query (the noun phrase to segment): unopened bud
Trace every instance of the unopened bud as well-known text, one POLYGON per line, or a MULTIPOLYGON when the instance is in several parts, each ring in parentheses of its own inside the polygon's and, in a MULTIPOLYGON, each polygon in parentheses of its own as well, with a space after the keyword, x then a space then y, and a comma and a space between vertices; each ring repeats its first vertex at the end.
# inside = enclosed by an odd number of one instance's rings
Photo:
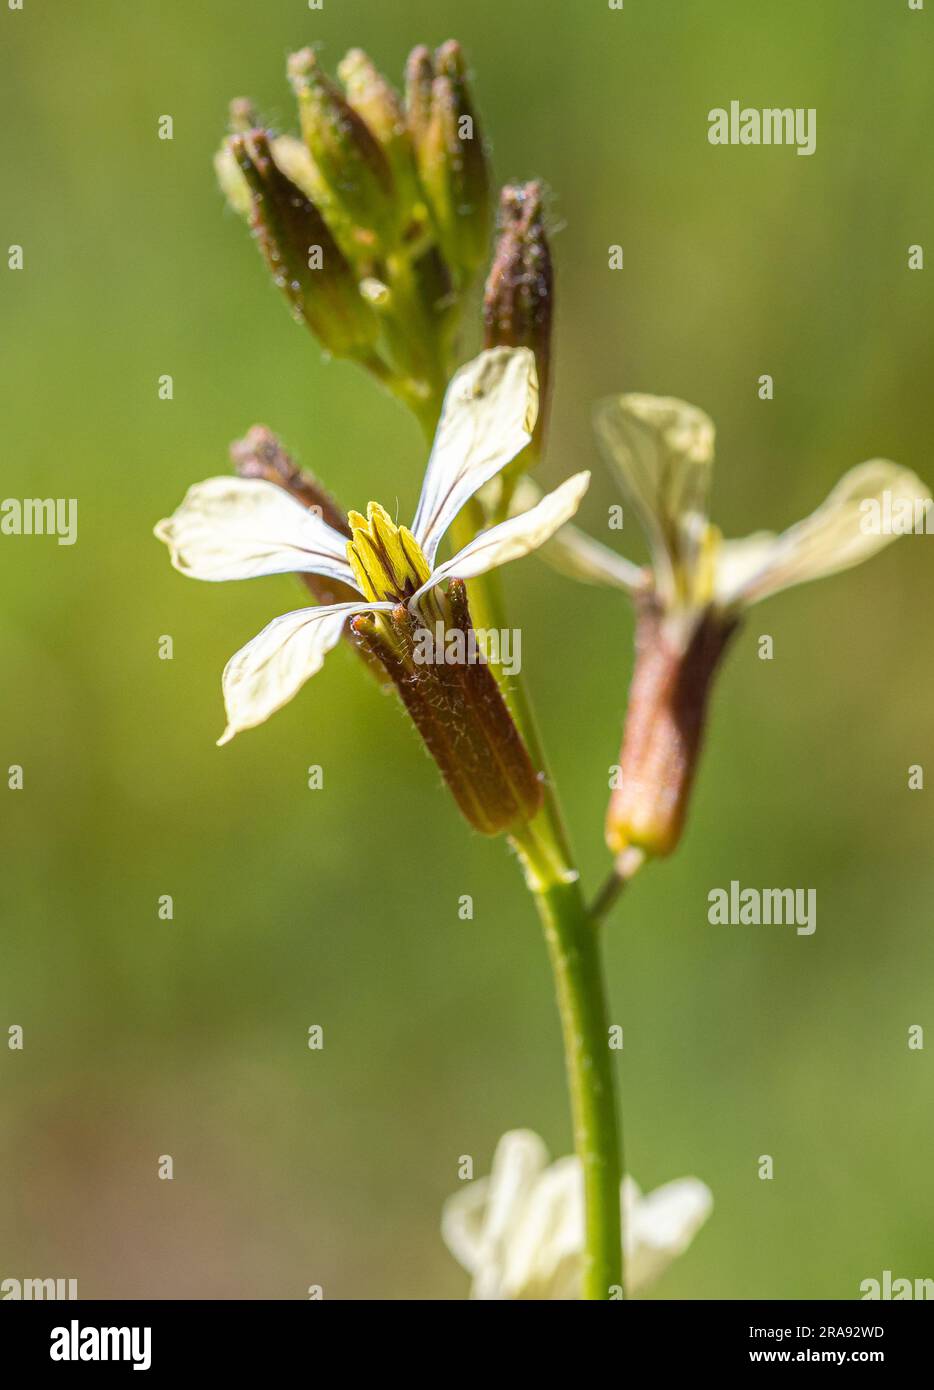
POLYGON ((246 134, 259 127, 261 123, 253 103, 248 97, 234 98, 229 104, 228 113, 228 121, 230 132, 234 134, 246 134))
POLYGON ((469 92, 461 48, 455 41, 449 41, 436 51, 430 90, 427 85, 430 62, 425 51, 418 49, 410 56, 408 84, 409 122, 415 144, 416 162, 422 188, 429 204, 441 249, 459 288, 468 282, 486 258, 490 231, 490 185, 488 163, 479 126, 469 92))
POLYGON ((405 104, 407 123, 413 143, 416 149, 422 144, 427 133, 431 114, 432 88, 434 77, 434 66, 431 52, 425 45, 419 45, 411 51, 406 64, 405 83, 405 104))
POLYGON ((266 131, 255 131, 230 138, 230 149, 251 193, 250 226, 276 283, 286 295, 297 318, 306 323, 334 356, 352 356, 365 351, 377 334, 379 322, 360 293, 352 269, 340 251, 318 209, 276 165, 266 131))
POLYGON ((418 196, 412 141, 402 103, 397 93, 361 48, 349 50, 339 65, 338 74, 344 86, 348 102, 363 120, 384 151, 394 179, 394 193, 403 219, 408 216, 418 196))
POLYGON ((541 183, 506 185, 501 191, 497 237, 492 266, 486 283, 484 303, 485 347, 529 347, 534 351, 540 391, 540 406, 531 448, 540 453, 549 400, 551 332, 554 300, 552 263, 544 227, 541 183))
POLYGON ((288 73, 299 103, 302 133, 328 195, 329 205, 326 211, 347 222, 364 244, 368 241, 373 249, 394 245, 398 232, 398 212, 394 202, 393 178, 387 154, 362 116, 348 101, 335 83, 322 71, 312 50, 307 48, 289 57, 288 73))
POLYGON ((711 683, 736 625, 708 612, 684 642, 666 628, 665 619, 654 599, 640 600, 637 622, 636 657, 620 757, 619 785, 611 792, 605 827, 606 842, 617 858, 634 849, 648 856, 665 856, 676 847, 682 832, 702 742, 711 683))

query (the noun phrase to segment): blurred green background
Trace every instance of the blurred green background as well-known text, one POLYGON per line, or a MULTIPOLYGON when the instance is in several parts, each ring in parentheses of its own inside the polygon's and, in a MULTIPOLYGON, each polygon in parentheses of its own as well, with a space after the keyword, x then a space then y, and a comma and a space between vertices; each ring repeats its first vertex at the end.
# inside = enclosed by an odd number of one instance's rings
MULTIPOLYGON (((25 1051, 0 1050, 0 1277, 77 1276, 81 1296, 299 1298, 316 1282, 333 1298, 462 1297, 468 1282, 439 1240, 439 1212, 464 1152, 483 1173, 502 1130, 532 1125, 559 1154, 570 1147, 558 1028, 538 925, 505 846, 470 834, 392 700, 382 699, 346 649, 272 722, 220 751, 220 672, 228 656, 298 597, 290 577, 211 587, 182 580, 150 533, 193 481, 226 470, 227 443, 262 420, 349 505, 414 506, 425 455, 415 423, 351 365, 326 363, 270 285, 244 229, 223 206, 210 167, 230 96, 250 93, 270 120, 293 125, 285 54, 319 40, 328 66, 360 44, 396 79, 412 44, 463 40, 498 180, 540 176, 549 183, 558 285, 557 388, 545 482, 596 466, 584 522, 599 530, 616 495, 596 458, 588 421, 593 398, 620 388, 676 394, 706 407, 720 426, 714 513, 728 535, 787 524, 812 509, 847 466, 884 453, 931 480, 932 270, 908 271, 910 243, 934 256, 934 187, 928 173, 934 14, 879 0, 627 0, 622 14, 598 0, 432 0, 227 3, 27 3, 0 16, 3 243, 25 246, 25 272, 2 270, 3 495, 78 497, 79 542, 2 537, 3 628, 0 729, 4 927, 0 941, 0 1025, 25 1028, 25 1051), (817 107, 817 153, 709 146, 706 111, 736 98, 745 104, 817 107), (25 790, 6 790, 6 767, 24 765, 25 790), (157 920, 158 895, 174 895, 175 921, 157 920), (624 245, 625 271, 607 269, 609 244, 624 245), (757 399, 757 377, 774 375, 775 401, 757 399), (159 374, 174 375, 174 401, 157 400, 159 374), (159 115, 174 116, 174 141, 155 138, 159 115), (324 789, 306 789, 308 765, 324 765, 324 789), (169 1153, 176 1179, 157 1181, 157 1156, 169 1153), (160 635, 174 637, 175 660, 157 660, 160 635), (324 1026, 324 1050, 305 1046, 312 1023, 324 1026), (475 898, 473 922, 457 917, 463 893, 475 898)), ((932 1050, 908 1051, 910 1025, 932 1028, 932 789, 908 791, 910 763, 932 777, 932 538, 910 538, 850 575, 791 592, 755 610, 722 675, 689 830, 678 856, 637 880, 607 933, 612 1015, 626 1030, 620 1068, 629 1169, 644 1187, 695 1172, 714 1189, 715 1215, 654 1296, 693 1298, 857 1297, 864 1277, 931 1275, 932 1050), (818 932, 707 925, 707 893, 730 883, 817 888, 818 932), (756 638, 772 634, 776 659, 759 661, 756 638), (774 1181, 756 1177, 763 1153, 775 1157, 774 1181)), ((589 887, 606 872, 602 819, 631 664, 632 616, 618 596, 571 586, 529 559, 505 576, 523 655, 589 887)), ((642 540, 627 528, 624 550, 640 559, 642 540)))

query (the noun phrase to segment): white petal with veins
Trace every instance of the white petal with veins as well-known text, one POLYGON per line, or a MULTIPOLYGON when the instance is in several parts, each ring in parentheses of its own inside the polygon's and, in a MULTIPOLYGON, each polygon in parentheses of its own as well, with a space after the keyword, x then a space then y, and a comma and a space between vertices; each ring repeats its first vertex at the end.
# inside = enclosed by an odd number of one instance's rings
MULTIPOLYGON (((629 561, 573 524, 567 523, 542 547, 542 558, 555 570, 580 582, 621 589, 632 596, 646 587, 648 577, 643 569, 629 561)), ((513 515, 532 507, 542 496, 541 489, 528 477, 523 477, 515 489, 510 510, 513 515)))
POLYGON ((707 504, 714 454, 715 432, 713 423, 703 411, 678 399, 640 394, 626 394, 600 402, 595 411, 595 427, 601 450, 618 477, 645 530, 651 546, 658 590, 666 601, 674 604, 679 597, 690 599, 691 586, 698 573, 707 529, 707 504))
POLYGON ((568 479, 530 510, 480 533, 459 552, 434 570, 430 580, 409 600, 412 606, 424 592, 450 577, 470 579, 525 555, 542 545, 575 514, 590 482, 590 473, 585 471, 568 479))
POLYGON ((228 723, 218 745, 228 743, 237 733, 260 724, 292 698, 306 681, 320 669, 327 653, 338 643, 346 618, 356 613, 391 610, 391 603, 369 603, 361 601, 306 608, 288 613, 273 620, 256 637, 233 656, 225 668, 222 680, 228 723))
POLYGON ((866 528, 865 502, 881 504, 886 493, 892 504, 921 502, 931 497, 928 489, 912 471, 886 459, 875 459, 856 466, 844 475, 821 506, 803 520, 777 536, 759 535, 743 541, 726 542, 721 548, 717 565, 716 596, 721 606, 748 605, 795 584, 824 577, 859 564, 898 538, 895 533, 882 533, 866 528))
POLYGON ((538 412, 538 386, 534 355, 529 349, 494 348, 483 352, 456 373, 447 390, 412 529, 431 566, 444 533, 467 501, 529 443, 538 412))
POLYGON ((346 557, 346 538, 276 485, 265 480, 217 476, 192 486, 174 515, 159 522, 154 534, 169 547, 173 565, 187 576, 210 581, 241 579, 288 572, 312 572, 356 585, 346 557))

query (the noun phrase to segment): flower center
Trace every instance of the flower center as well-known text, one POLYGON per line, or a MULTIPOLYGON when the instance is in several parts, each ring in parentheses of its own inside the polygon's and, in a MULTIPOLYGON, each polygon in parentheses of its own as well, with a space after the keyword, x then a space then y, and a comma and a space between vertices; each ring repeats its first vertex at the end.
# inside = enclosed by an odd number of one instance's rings
POLYGON ((420 546, 408 528, 395 525, 383 507, 371 501, 368 505, 366 517, 352 510, 348 517, 353 537, 347 544, 347 558, 353 570, 359 589, 365 598, 374 601, 404 602, 430 578, 430 568, 420 546))

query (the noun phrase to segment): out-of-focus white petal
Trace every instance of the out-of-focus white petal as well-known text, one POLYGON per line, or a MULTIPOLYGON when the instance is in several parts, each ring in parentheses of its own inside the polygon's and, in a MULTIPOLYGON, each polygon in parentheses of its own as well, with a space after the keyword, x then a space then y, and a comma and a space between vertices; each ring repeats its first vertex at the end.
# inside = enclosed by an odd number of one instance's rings
POLYGON ((369 603, 361 601, 306 608, 288 613, 273 620, 250 642, 235 654, 226 665, 222 680, 228 724, 218 744, 226 744, 239 732, 259 725, 291 699, 306 681, 320 669, 327 653, 339 640, 345 619, 355 613, 392 610, 391 603, 369 603))
POLYGON ((549 1155, 543 1140, 531 1130, 514 1130, 502 1135, 494 1154, 489 1181, 480 1262, 475 1272, 471 1295, 475 1299, 502 1299, 509 1296, 504 1287, 507 1260, 514 1243, 516 1232, 537 1179, 546 1170, 549 1155))
POLYGON ((633 1201, 630 1195, 626 1220, 624 1224, 625 1277, 628 1292, 637 1292, 655 1281, 675 1258, 686 1250, 697 1232, 709 1216, 713 1206, 712 1194, 704 1183, 692 1176, 672 1181, 633 1201))
MULTIPOLYGON (((645 571, 569 522, 557 531, 554 536, 541 547, 542 558, 556 571, 581 582, 621 589, 632 596, 645 587, 647 576, 645 571)), ((528 477, 523 477, 516 487, 510 512, 514 515, 531 508, 542 497, 542 490, 528 477)))
MULTIPOLYGON (((473 1276, 472 1299, 508 1299, 569 1300, 580 1299, 585 1238, 585 1210, 582 1171, 576 1156, 565 1157, 548 1166, 548 1153, 542 1140, 529 1130, 507 1132, 497 1146, 490 1178, 474 1181, 446 1202, 442 1218, 442 1232, 449 1249, 473 1276)), ((621 1184, 627 1289, 638 1292, 656 1279, 677 1255, 683 1252, 712 1209, 712 1197, 706 1186, 696 1178, 678 1179, 645 1196, 628 1175, 621 1184)))
POLYGON ((511 1239, 505 1251, 502 1296, 509 1299, 563 1300, 579 1298, 585 1225, 583 1184, 580 1164, 574 1156, 568 1156, 558 1160, 537 1178, 513 1228, 511 1239))
POLYGON ((448 386, 412 529, 431 566, 441 539, 463 505, 529 443, 538 412, 538 386, 534 355, 528 348, 502 348, 487 349, 457 372, 448 386))
POLYGON ((448 1248, 461 1265, 473 1276, 478 1271, 484 1248, 483 1240, 490 1179, 484 1178, 467 1182, 444 1203, 441 1223, 442 1237, 448 1248))
POLYGON ((729 607, 751 578, 762 571, 774 554, 778 537, 773 532, 761 531, 740 539, 721 541, 715 552, 714 598, 721 607, 729 607))
POLYGON ((530 510, 480 533, 460 551, 435 569, 430 579, 409 601, 413 606, 424 592, 450 577, 470 579, 525 555, 542 545, 575 513, 589 485, 590 473, 585 471, 568 479, 530 510))
POLYGON ((498 1300, 508 1296, 504 1291, 505 1262, 515 1239, 516 1230, 536 1182, 548 1165, 548 1152, 540 1137, 530 1130, 513 1130, 503 1135, 497 1145, 489 1178, 472 1181, 446 1201, 442 1216, 442 1235, 449 1249, 473 1277, 471 1297, 475 1299, 498 1300))
POLYGON ((346 555, 347 539, 273 483, 258 479, 231 477, 214 477, 191 487, 174 515, 157 523, 154 534, 169 546, 173 565, 187 576, 210 581, 250 578, 286 572, 312 572, 343 581, 357 588, 346 555))
POLYGON ((826 576, 853 567, 889 544, 900 532, 883 530, 871 525, 873 508, 881 509, 887 496, 889 511, 901 504, 924 503, 932 494, 912 471, 888 460, 874 459, 847 471, 818 510, 776 537, 761 535, 723 544, 718 558, 715 597, 720 606, 748 605, 795 584, 826 576))
POLYGON ((692 600, 691 587, 699 569, 708 526, 707 504, 714 452, 715 434, 714 424, 703 411, 678 399, 640 394, 625 394, 600 402, 595 410, 595 428, 600 447, 636 511, 650 543, 656 575, 656 585, 663 600, 672 606, 680 600, 692 600))

